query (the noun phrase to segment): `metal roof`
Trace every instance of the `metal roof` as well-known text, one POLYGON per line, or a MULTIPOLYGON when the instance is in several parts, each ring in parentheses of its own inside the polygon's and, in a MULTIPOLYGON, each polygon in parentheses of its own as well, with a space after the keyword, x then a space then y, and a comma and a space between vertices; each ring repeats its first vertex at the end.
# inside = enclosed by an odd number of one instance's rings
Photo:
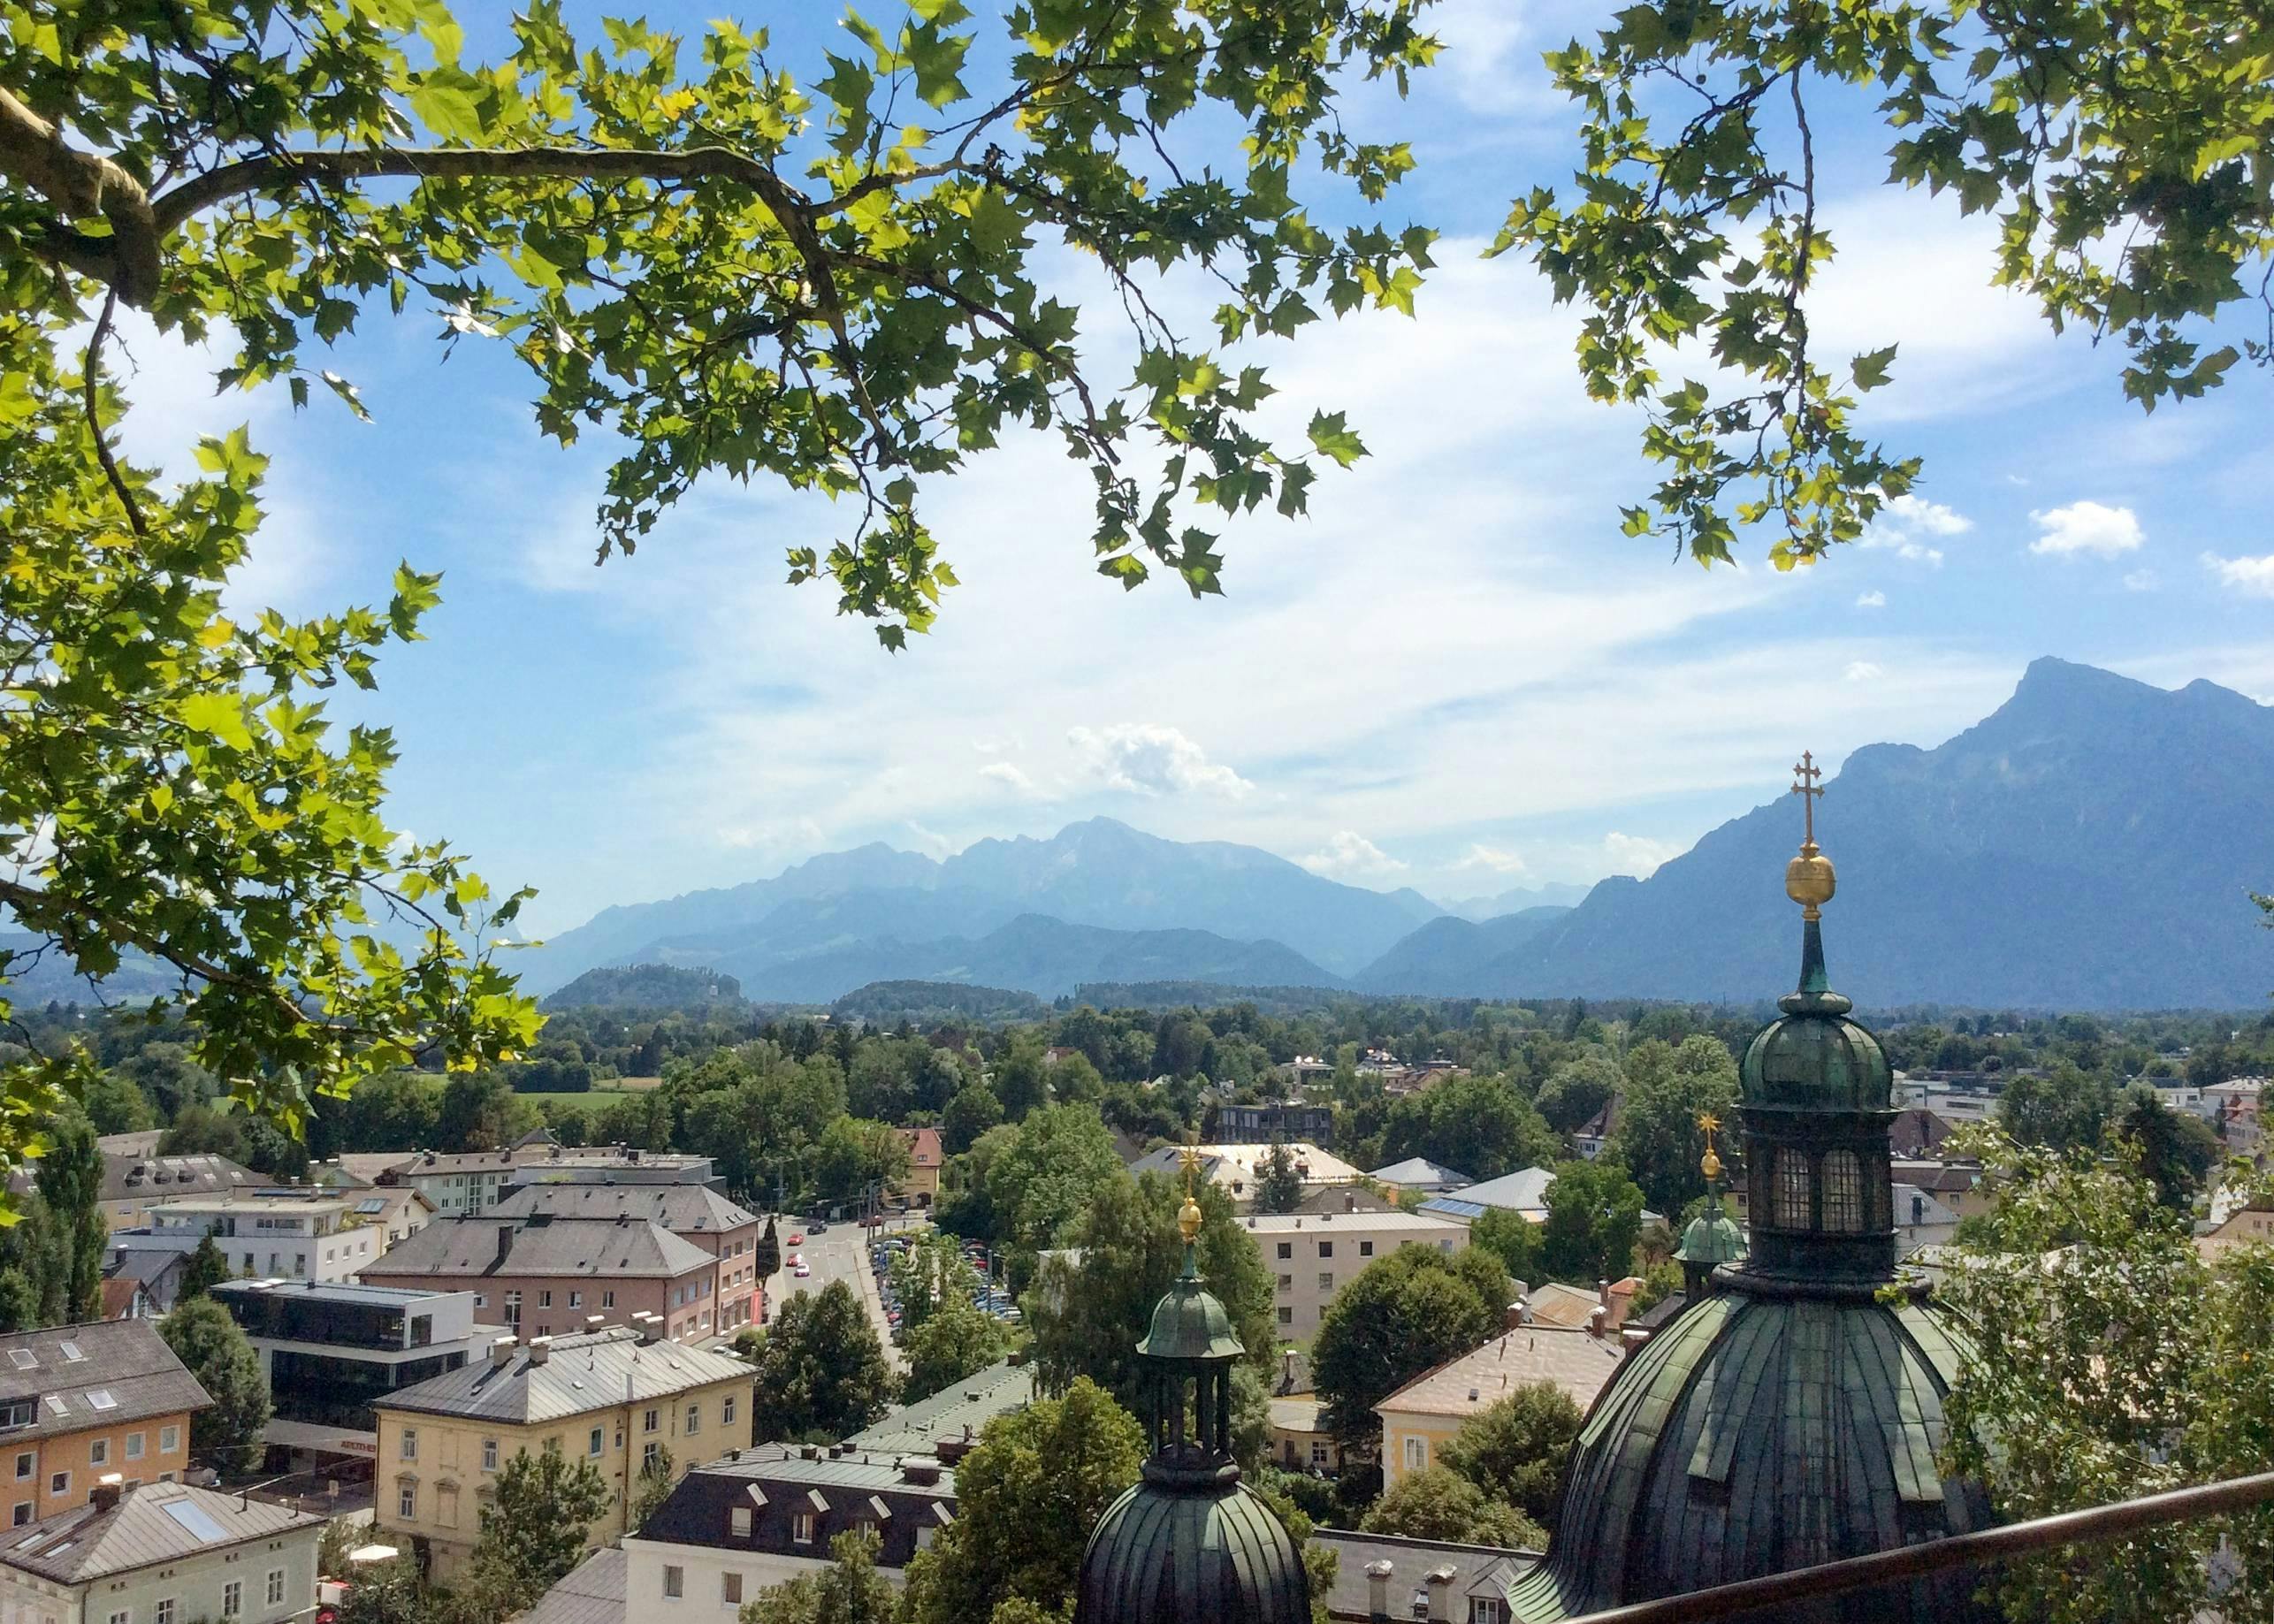
MULTIPOLYGON (((1392 1618, 1416 1617, 1412 1603, 1426 1598, 1426 1575, 1434 1570, 1452 1569, 1454 1594, 1466 1596, 1479 1581, 1516 1577, 1538 1560, 1538 1553, 1499 1548, 1318 1527, 1309 1541, 1337 1552, 1338 1563, 1327 1602, 1331 1618, 1362 1620, 1371 1617, 1369 1567, 1377 1562, 1390 1563, 1389 1599, 1392 1618)), ((1456 1608, 1455 1617, 1468 1617, 1466 1608, 1456 1608)))
POLYGON ((1553 1169, 1534 1166, 1463 1188, 1456 1194, 1438 1195, 1421 1203, 1420 1213, 1474 1219, 1489 1208, 1500 1208, 1544 1216, 1546 1209, 1545 1193, 1554 1178, 1553 1169))
POLYGON ((212 1402, 202 1385, 169 1348, 151 1322, 132 1319, 98 1322, 0 1336, 0 1402, 35 1400, 35 1419, 0 1436, 9 1442, 50 1437, 197 1409, 212 1402), (103 1394, 110 1402, 98 1406, 94 1394, 103 1394))
POLYGON ((1472 1352, 1437 1366, 1399 1388, 1375 1407, 1377 1414, 1399 1413, 1462 1417, 1482 1411, 1518 1386, 1545 1381, 1561 1388, 1584 1413, 1619 1369, 1624 1350, 1618 1339, 1595 1337, 1582 1330, 1528 1327, 1506 1332, 1472 1352))
POLYGON ((1469 1175, 1417 1155, 1371 1171, 1368 1177, 1385 1184, 1442 1189, 1468 1186, 1475 1182, 1469 1175))
POLYGON ((126 1487, 112 1507, 86 1506, 0 1534, 0 1564, 67 1584, 85 1583, 299 1529, 317 1527, 324 1519, 268 1502, 223 1494, 177 1482, 126 1487))
POLYGON ((759 1217, 706 1186, 682 1184, 546 1184, 519 1186, 484 1210, 485 1217, 516 1218, 539 1215, 614 1220, 620 1216, 654 1223, 676 1234, 722 1231, 758 1224, 759 1217))
POLYGON ((522 1619, 521 1624, 626 1624, 627 1555, 622 1548, 605 1548, 594 1552, 554 1586, 522 1619))
POLYGON ((366 1278, 563 1275, 600 1277, 675 1277, 716 1263, 709 1254, 652 1223, 575 1217, 499 1220, 486 1215, 439 1218, 391 1248, 360 1271, 366 1278))
POLYGON ((629 1403, 637 1404, 730 1381, 752 1382, 753 1368, 733 1355, 660 1341, 643 1343, 637 1331, 622 1327, 546 1339, 544 1355, 530 1346, 517 1346, 501 1366, 485 1358, 373 1400, 375 1409, 493 1420, 511 1425, 540 1424, 629 1403))
POLYGON ((210 1153, 162 1156, 114 1153, 105 1150, 102 1202, 170 1199, 175 1196, 223 1194, 259 1186, 270 1180, 226 1157, 210 1153))
POLYGON ((847 1440, 861 1451, 903 1454, 929 1454, 938 1438, 975 1436, 993 1417, 1025 1407, 1034 1399, 1036 1371, 1031 1363, 1013 1368, 1006 1358, 917 1403, 896 1407, 871 1426, 847 1440))

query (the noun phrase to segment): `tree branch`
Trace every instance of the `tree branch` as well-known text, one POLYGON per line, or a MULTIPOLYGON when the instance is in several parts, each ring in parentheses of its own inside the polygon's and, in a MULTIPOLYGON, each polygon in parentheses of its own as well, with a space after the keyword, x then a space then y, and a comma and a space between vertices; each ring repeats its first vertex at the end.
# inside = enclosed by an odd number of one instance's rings
POLYGON ((68 266, 107 283, 132 305, 145 308, 156 295, 160 281, 158 245, 164 233, 156 225, 149 197, 141 182, 110 159, 68 147, 60 131, 4 88, 0 87, 0 173, 46 196, 64 213, 79 216, 103 214, 113 233, 108 241, 57 225, 50 228, 43 248, 68 266))
POLYGON ((82 377, 85 412, 99 461, 109 482, 123 506, 130 526, 137 537, 148 540, 149 531, 138 506, 106 438, 99 411, 100 348, 111 328, 118 294, 115 286, 108 291, 87 345, 82 377))

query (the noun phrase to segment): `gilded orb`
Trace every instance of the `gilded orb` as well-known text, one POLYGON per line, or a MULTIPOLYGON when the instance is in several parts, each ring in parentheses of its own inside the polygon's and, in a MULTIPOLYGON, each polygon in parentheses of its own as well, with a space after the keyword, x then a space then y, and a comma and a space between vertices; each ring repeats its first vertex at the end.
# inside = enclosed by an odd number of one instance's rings
POLYGON ((1818 910, 1835 894, 1835 874, 1833 864, 1811 840, 1802 846, 1800 852, 1789 862, 1784 884, 1789 899, 1804 906, 1804 918, 1816 919, 1818 910))

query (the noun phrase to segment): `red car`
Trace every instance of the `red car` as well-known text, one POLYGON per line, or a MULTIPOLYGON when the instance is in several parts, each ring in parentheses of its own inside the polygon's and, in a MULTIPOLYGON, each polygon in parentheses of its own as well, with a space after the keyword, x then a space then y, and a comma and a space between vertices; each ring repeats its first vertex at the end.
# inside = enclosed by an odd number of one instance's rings
POLYGON ((804 1244, 805 1238, 802 1231, 797 1231, 790 1234, 788 1238, 788 1244, 792 1247, 797 1247, 804 1244))

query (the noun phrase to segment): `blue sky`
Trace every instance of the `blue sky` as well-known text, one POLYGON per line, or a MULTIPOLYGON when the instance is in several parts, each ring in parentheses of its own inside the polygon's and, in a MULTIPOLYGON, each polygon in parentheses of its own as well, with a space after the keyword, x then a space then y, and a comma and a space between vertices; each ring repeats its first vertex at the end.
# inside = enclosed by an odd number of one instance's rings
MULTIPOLYGON (((1171 583, 1126 594, 1091 570, 1087 476, 1041 438, 1017 438, 927 492, 930 517, 961 580, 933 634, 890 657, 821 590, 782 585, 784 548, 829 540, 845 515, 776 489, 708 480, 634 557, 591 567, 604 446, 565 452, 537 435, 517 363, 472 341, 445 360, 431 315, 377 311, 327 364, 356 380, 375 419, 361 424, 328 401, 294 416, 277 392, 210 399, 211 359, 134 334, 136 453, 179 469, 195 434, 248 421, 271 461, 271 521, 232 597, 299 614, 379 598, 397 558, 446 575, 428 642, 388 655, 370 716, 396 728, 395 822, 469 850, 493 882, 538 886, 530 926, 557 931, 607 905, 765 876, 815 852, 874 839, 935 854, 1103 812, 1166 836, 1248 841, 1352 882, 1453 898, 1646 869, 1781 789, 1802 747, 1829 762, 1878 739, 1934 743, 1995 707, 2031 658, 2058 653, 2175 686, 2198 676, 2274 696, 2274 545, 2263 498, 2274 477, 2265 375, 2239 370, 2218 397, 2143 416, 2119 398, 2118 352, 2051 336, 2028 304, 1990 287, 1989 233, 1948 202, 1881 187, 1880 132, 1820 116, 1838 259, 1813 301, 1817 339, 1842 355, 1898 341, 1894 385, 1869 398, 1868 428, 1927 466, 1910 509, 1824 566, 1783 577, 1759 565, 1707 574, 1619 533, 1615 506, 1647 488, 1632 420, 1585 401, 1569 355, 1576 320, 1519 262, 1477 257, 1514 194, 1568 176, 1571 121, 1538 55, 1591 22, 1588 11, 1453 0, 1438 13, 1448 51, 1408 103, 1370 91, 1350 113, 1362 133, 1412 140, 1420 168, 1385 212, 1446 234, 1416 318, 1370 314, 1258 349, 1280 391, 1272 423, 1293 437, 1314 407, 1345 409, 1375 454, 1317 483, 1307 521, 1255 516, 1227 529, 1225 598, 1196 603, 1171 583)), ((799 0, 738 11, 775 29, 776 60, 810 80, 836 42, 826 7, 799 0)), ((1100 324, 1084 339, 1107 377, 1127 352, 1121 332, 1100 324)), ((1093 287, 1080 263, 1054 257, 1061 297, 1093 287)), ((647 12, 693 34, 705 13, 647 12)))

